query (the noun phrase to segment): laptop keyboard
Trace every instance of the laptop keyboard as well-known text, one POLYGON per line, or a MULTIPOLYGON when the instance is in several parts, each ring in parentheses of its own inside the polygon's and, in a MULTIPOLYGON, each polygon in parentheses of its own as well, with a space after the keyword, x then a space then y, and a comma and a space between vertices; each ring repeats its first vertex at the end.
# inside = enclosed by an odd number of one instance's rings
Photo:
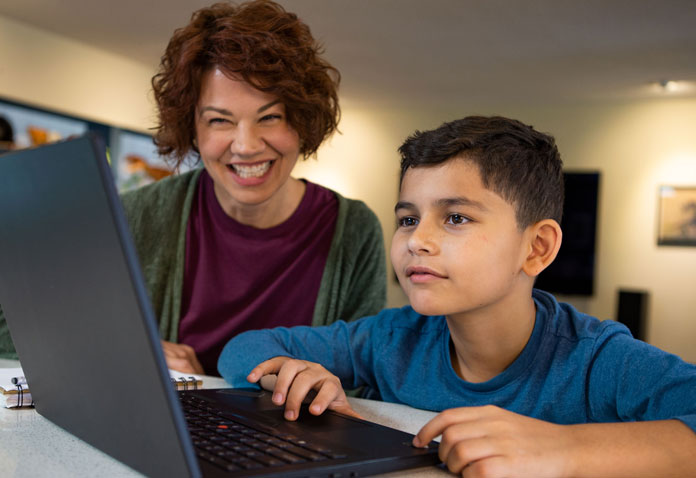
POLYGON ((194 396, 179 394, 182 406, 196 453, 199 458, 212 463, 228 471, 248 470, 269 467, 276 467, 291 464, 310 462, 316 462, 346 457, 342 453, 334 451, 323 445, 310 443, 304 439, 286 433, 257 429, 229 418, 229 414, 224 416, 204 400, 194 396))

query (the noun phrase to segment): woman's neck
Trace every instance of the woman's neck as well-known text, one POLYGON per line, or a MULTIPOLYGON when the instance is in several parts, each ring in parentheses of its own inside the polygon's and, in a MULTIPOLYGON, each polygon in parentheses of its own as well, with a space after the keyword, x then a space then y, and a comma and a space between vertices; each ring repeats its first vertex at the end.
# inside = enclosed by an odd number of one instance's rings
POLYGON ((267 229, 278 225, 286 221, 295 212, 302 200, 307 186, 303 181, 290 177, 280 189, 269 199, 259 204, 248 204, 224 202, 220 200, 220 195, 215 184, 215 195, 223 210, 227 215, 242 224, 259 229, 267 229))

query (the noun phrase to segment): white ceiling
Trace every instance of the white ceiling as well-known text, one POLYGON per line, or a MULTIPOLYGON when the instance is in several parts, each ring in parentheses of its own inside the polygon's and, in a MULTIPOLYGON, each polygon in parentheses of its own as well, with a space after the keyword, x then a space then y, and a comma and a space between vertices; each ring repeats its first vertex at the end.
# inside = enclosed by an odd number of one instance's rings
MULTIPOLYGON (((379 104, 479 104, 519 102, 546 103, 572 101, 630 99, 652 94, 648 83, 664 79, 696 81, 696 0, 280 0, 283 5, 303 18, 325 46, 327 58, 343 73, 342 96, 356 102, 379 104)), ((0 15, 119 54, 155 68, 173 30, 187 23, 192 11, 209 3, 201 0, 144 1, 140 0, 6 0, 0 4, 0 15)), ((696 87, 683 94, 696 95, 696 87)))

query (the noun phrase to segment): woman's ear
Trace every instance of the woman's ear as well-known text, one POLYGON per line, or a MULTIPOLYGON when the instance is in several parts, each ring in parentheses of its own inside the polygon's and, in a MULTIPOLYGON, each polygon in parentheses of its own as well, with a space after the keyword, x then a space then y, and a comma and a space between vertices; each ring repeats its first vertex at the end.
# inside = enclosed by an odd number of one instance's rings
POLYGON ((536 277, 547 267, 551 264, 556 257, 561 245, 562 239, 562 231, 559 224, 554 219, 546 219, 529 226, 527 233, 529 240, 529 253, 524 262, 523 269, 526 274, 531 277, 536 277))

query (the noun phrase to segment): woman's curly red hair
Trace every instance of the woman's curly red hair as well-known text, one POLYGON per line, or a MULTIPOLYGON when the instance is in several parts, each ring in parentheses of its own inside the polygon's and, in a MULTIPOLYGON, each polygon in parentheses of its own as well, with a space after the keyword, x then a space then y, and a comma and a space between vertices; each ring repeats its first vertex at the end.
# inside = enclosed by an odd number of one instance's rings
POLYGON ((152 80, 159 121, 154 137, 159 153, 174 160, 178 166, 195 146, 195 110, 199 97, 203 73, 216 67, 229 75, 239 76, 258 89, 276 96, 285 104, 288 121, 300 137, 300 152, 305 158, 314 154, 323 141, 336 130, 340 115, 337 90, 340 79, 340 73, 320 56, 324 51, 311 34, 309 27, 278 4, 270 0, 255 0, 238 5, 218 3, 194 12, 188 25, 175 31, 162 58, 159 71, 152 80))

